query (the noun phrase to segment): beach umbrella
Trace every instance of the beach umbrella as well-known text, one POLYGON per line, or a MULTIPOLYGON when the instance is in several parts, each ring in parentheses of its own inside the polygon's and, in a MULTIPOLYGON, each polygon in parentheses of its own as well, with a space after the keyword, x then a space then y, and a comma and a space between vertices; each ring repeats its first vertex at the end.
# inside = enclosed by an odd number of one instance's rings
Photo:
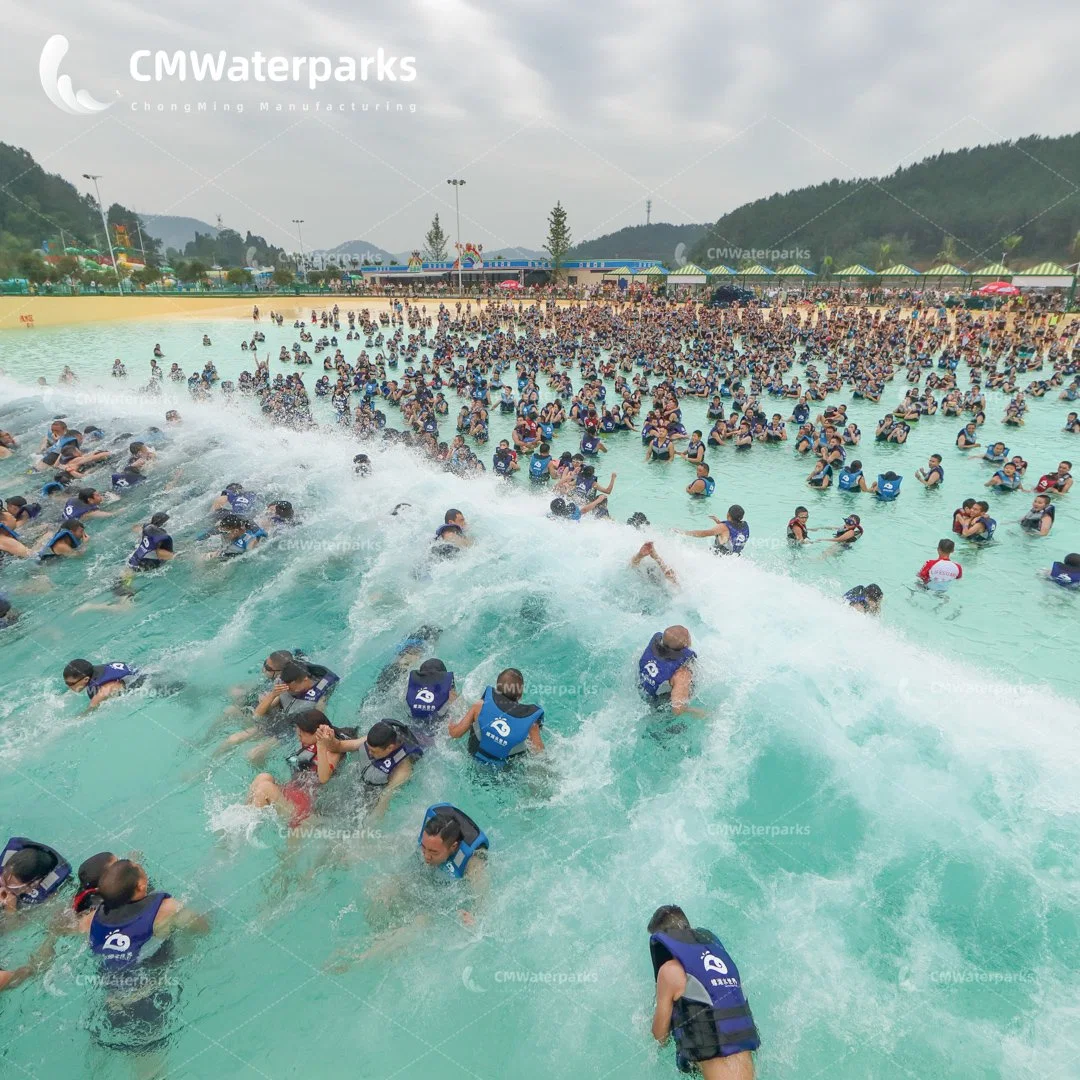
POLYGON ((1020 294, 1020 289, 1016 286, 1004 281, 996 281, 983 286, 977 290, 977 294, 988 296, 1016 296, 1020 294))
POLYGON ((521 288, 520 283, 516 280, 506 280, 500 283, 498 287, 507 290, 516 290, 521 288))

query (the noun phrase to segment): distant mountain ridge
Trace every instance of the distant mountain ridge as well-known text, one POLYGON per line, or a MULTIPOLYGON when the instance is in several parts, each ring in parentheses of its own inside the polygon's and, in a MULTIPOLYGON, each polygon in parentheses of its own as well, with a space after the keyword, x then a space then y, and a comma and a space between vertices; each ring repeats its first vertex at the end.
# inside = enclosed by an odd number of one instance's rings
POLYGON ((663 261, 669 268, 674 268, 689 250, 705 233, 708 226, 703 224, 688 224, 652 223, 648 225, 630 226, 609 234, 576 244, 567 254, 568 259, 638 259, 663 261))
POLYGON ((174 248, 182 253, 188 243, 195 240, 196 233, 208 235, 216 239, 219 232, 218 228, 203 221, 192 217, 139 213, 140 217, 148 231, 162 242, 164 248, 174 248))

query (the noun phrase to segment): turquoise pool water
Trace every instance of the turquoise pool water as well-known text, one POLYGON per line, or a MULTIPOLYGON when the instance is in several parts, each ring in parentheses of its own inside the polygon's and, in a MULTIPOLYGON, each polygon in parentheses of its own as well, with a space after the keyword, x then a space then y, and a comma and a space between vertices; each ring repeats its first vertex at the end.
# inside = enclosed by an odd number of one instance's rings
MULTIPOLYGON (((796 503, 810 507, 813 524, 840 523, 847 497, 805 488, 809 465, 785 447, 709 453, 719 488, 709 506, 685 497, 689 465, 643 467, 639 436, 616 435, 598 471, 619 473, 611 504, 617 522, 642 509, 683 586, 672 591, 627 568, 643 536, 618 524, 550 522, 526 482, 464 481, 378 448, 369 479, 352 477, 353 442, 335 433, 290 433, 253 422, 246 406, 197 406, 179 392, 182 415, 149 490, 93 526, 89 557, 49 569, 52 590, 25 593, 27 568, 4 566, 2 584, 26 615, 2 640, 8 680, 0 706, 0 756, 7 830, 51 842, 75 862, 100 849, 140 850, 154 882, 208 913, 214 926, 168 969, 180 991, 164 1056, 171 1077, 249 1072, 275 1078, 313 1071, 329 1077, 671 1076, 673 1062, 648 1039, 652 987, 644 924, 657 904, 674 901, 718 933, 740 965, 762 1036, 761 1076, 1071 1076, 1076 1052, 1078 818, 1075 601, 1036 576, 1076 543, 1078 514, 1066 496, 1049 539, 1034 541, 1007 524, 1031 504, 1024 493, 991 499, 1000 541, 985 551, 959 553, 966 572, 945 605, 906 588, 965 496, 979 497, 989 468, 953 449, 957 420, 924 419, 905 447, 860 447, 868 474, 891 467, 909 477, 898 503, 858 498, 867 536, 848 554, 821 560, 821 545, 792 555, 781 538, 796 503), (547 712, 545 761, 502 783, 479 778, 460 745, 436 744, 378 824, 356 809, 348 770, 333 781, 340 800, 327 829, 291 854, 272 815, 242 805, 255 769, 240 753, 212 760, 230 687, 253 680, 267 651, 297 646, 344 676, 329 713, 348 724, 398 642, 423 622, 443 628, 438 648, 470 703, 503 666, 517 665, 547 712), (305 523, 293 536, 224 567, 183 560, 139 588, 132 611, 73 615, 80 601, 105 599, 131 543, 130 527, 166 507, 180 550, 193 551, 211 498, 230 479, 293 501, 305 523), (470 812, 492 837, 488 890, 463 926, 461 890, 434 885, 419 869, 414 845, 424 807, 447 798, 470 812), (674 621, 690 626, 701 662, 695 702, 709 714, 677 739, 659 732, 633 687, 633 662, 653 631, 674 621), (128 696, 86 719, 59 679, 63 663, 75 656, 132 662, 186 686, 175 697, 128 696), (743 560, 715 560, 704 541, 673 537, 665 526, 693 527, 734 501, 745 506, 753 537, 743 560), (419 571, 433 529, 451 504, 466 512, 478 544, 453 564, 419 571), (880 620, 853 614, 835 599, 851 585, 875 580, 887 594, 880 620), (361 951, 423 915, 413 937, 343 972, 325 970, 343 950, 361 951), (922 492, 911 474, 939 449, 948 470, 944 492, 922 492), (177 488, 160 490, 175 466, 184 471, 177 488)), ((211 358, 226 379, 250 363, 238 347, 249 320, 183 320, 9 334, 1 340, 5 427, 33 440, 55 412, 130 432, 160 421, 168 403, 127 396, 145 380, 154 341, 187 371, 211 358), (28 384, 69 362, 83 378, 78 387, 43 394, 28 384), (124 384, 106 377, 115 355, 134 373, 124 384)), ((58 1076, 85 1075, 130 1076, 132 1061, 91 1044, 101 1009, 84 946, 69 940, 46 976, 2 996, 0 1056, 11 1075, 58 1076)), ((1061 431, 1064 403, 1033 402, 1027 426, 1007 440, 1039 476, 1078 445, 1061 431)), ((19 963, 43 933, 39 923, 0 938, 2 962, 19 963)), ((895 382, 881 407, 849 409, 865 433, 903 391, 895 382)), ((25 461, 0 461, 4 493, 26 490, 25 461)), ((290 325, 265 331, 271 356, 295 335, 290 325)), ((687 426, 706 428, 703 403, 689 405, 687 426)), ((393 713, 369 699, 360 724, 393 713)), ((997 395, 984 434, 1002 433, 997 395)), ((486 460, 507 423, 495 412, 486 460)), ((577 448, 569 426, 555 448, 577 448)), ((285 777, 284 750, 267 767, 285 777)))

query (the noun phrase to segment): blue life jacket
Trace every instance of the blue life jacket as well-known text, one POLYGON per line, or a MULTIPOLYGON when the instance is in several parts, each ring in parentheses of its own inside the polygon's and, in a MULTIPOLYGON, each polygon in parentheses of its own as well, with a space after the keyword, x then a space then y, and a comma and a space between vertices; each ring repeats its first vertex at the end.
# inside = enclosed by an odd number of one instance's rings
POLYGON ((597 448, 601 440, 598 435, 587 434, 582 437, 580 446, 582 454, 591 455, 598 455, 598 450, 597 448))
POLYGON ((548 465, 552 459, 550 455, 542 456, 538 453, 533 453, 530 459, 529 469, 530 477, 534 480, 545 480, 551 478, 548 469, 548 465))
POLYGON ((686 988, 673 1005, 671 1023, 679 1069, 691 1072, 693 1063, 759 1049, 760 1041, 736 965, 714 934, 704 930, 693 930, 677 936, 660 933, 650 936, 650 951, 655 977, 663 964, 673 959, 681 965, 686 975, 686 988))
POLYGON ((844 469, 840 471, 838 479, 838 489, 842 491, 856 491, 861 490, 859 486, 859 480, 864 475, 861 469, 854 472, 844 469))
POLYGON ((866 586, 857 586, 847 591, 842 597, 851 605, 860 604, 866 600, 866 586))
POLYGON ((554 424, 550 422, 539 422, 538 425, 542 440, 550 442, 554 436, 554 424))
POLYGON ((78 442, 77 437, 71 434, 62 436, 56 440, 43 451, 41 456, 44 457, 50 454, 59 454, 66 446, 78 442))
POLYGON ((126 469, 119 473, 113 473, 111 477, 111 485, 114 490, 125 490, 146 481, 146 477, 140 473, 126 469))
POLYGON ((17 894, 16 907, 20 909, 36 905, 51 897, 69 876, 71 872, 70 864, 52 847, 23 837, 14 836, 9 838, 0 856, 0 869, 4 868, 15 853, 26 848, 35 848, 44 851, 55 859, 55 866, 30 889, 17 894))
POLYGON ((704 485, 704 490, 699 493, 700 497, 708 497, 712 496, 715 490, 716 482, 714 478, 710 476, 700 478, 704 485))
POLYGON ((469 816, 450 804, 436 804, 426 809, 418 840, 418 846, 422 844, 423 830, 429 820, 436 816, 449 816, 457 822, 463 833, 457 851, 440 867, 459 880, 464 877, 469 860, 477 850, 489 848, 489 841, 484 833, 469 816))
POLYGON ((995 463, 1003 463, 1009 459, 1009 448, 1005 448, 1000 455, 994 454, 992 447, 988 447, 984 453, 984 460, 995 463))
POLYGON ((368 760, 361 772, 361 779, 367 784, 373 786, 383 786, 387 785, 394 770, 403 762, 413 757, 423 756, 423 750, 417 743, 413 734, 405 725, 391 721, 386 721, 395 731, 402 744, 385 757, 375 757, 365 743, 365 750, 368 760))
POLYGON ((64 491, 67 486, 55 480, 44 483, 40 492, 42 496, 47 497, 53 494, 64 491))
POLYGON ((664 657, 657 651, 663 636, 661 632, 656 632, 638 661, 638 680, 641 690, 652 698, 671 692, 670 680, 676 672, 695 658, 697 654, 688 647, 680 650, 674 657, 664 657))
POLYGON ((992 538, 997 524, 996 520, 988 516, 982 516, 975 520, 982 522, 985 532, 968 537, 973 541, 983 543, 989 542, 992 538))
POLYGON ((107 968, 118 969, 127 967, 139 961, 141 952, 153 938, 154 921, 163 902, 171 896, 164 892, 154 892, 142 899, 117 909, 110 915, 103 906, 97 908, 90 926, 89 939, 91 950, 95 956, 99 956, 107 968))
POLYGON ((724 523, 727 527, 729 534, 729 542, 725 545, 720 543, 719 537, 715 537, 714 548, 718 553, 741 555, 749 538, 750 533, 748 524, 744 521, 736 524, 726 519, 724 523))
POLYGON ((4 523, 0 522, 0 535, 5 535, 21 543, 22 542, 16 531, 12 529, 4 523))
POLYGON ((430 677, 421 675, 418 670, 412 670, 409 674, 405 695, 407 707, 414 718, 430 720, 438 717, 449 701, 450 693, 455 685, 453 672, 442 672, 430 677))
POLYGON ((511 757, 526 752, 527 746, 526 741, 532 725, 542 721, 545 712, 540 706, 527 706, 512 702, 506 710, 501 709, 494 699, 494 688, 489 686, 485 690, 479 715, 472 726, 476 742, 474 757, 481 762, 498 767, 504 766, 511 757), (520 710, 522 715, 507 715, 520 710))
POLYGON ((1063 587, 1080 586, 1080 567, 1072 567, 1068 566, 1062 562, 1055 562, 1051 568, 1050 575, 1050 579, 1063 587))
POLYGON ((513 459, 511 455, 508 451, 503 453, 497 451, 493 457, 493 468, 495 473, 499 475, 508 475, 512 470, 513 459))
POLYGON ((1010 490, 1014 490, 1022 484, 1022 479, 1019 474, 1015 474, 1010 479, 1003 469, 998 469, 994 475, 999 478, 1000 482, 998 486, 1010 490))
POLYGON ((148 564, 163 561, 153 557, 158 550, 172 551, 172 539, 166 531, 157 526, 147 524, 142 527, 142 537, 139 544, 127 561, 128 565, 133 568, 137 568, 144 562, 148 564))
POLYGON ((94 672, 88 683, 86 690, 87 696, 92 700, 96 692, 107 683, 119 681, 126 684, 129 679, 137 679, 141 673, 137 668, 132 668, 121 662, 112 662, 107 664, 94 666, 94 672))
POLYGON ((304 665, 311 676, 316 680, 315 685, 295 697, 313 707, 320 701, 330 695, 341 678, 328 669, 319 665, 305 663, 304 665))
POLYGON ((591 479, 581 478, 576 482, 573 495, 586 501, 590 499, 593 489, 596 485, 595 479, 591 479))
POLYGON ((247 551, 253 540, 267 539, 267 534, 260 528, 256 526, 247 531, 240 537, 232 541, 227 547, 224 552, 227 557, 241 554, 247 551))
POLYGON ((41 512, 41 508, 40 504, 34 503, 28 503, 19 510, 15 515, 17 523, 25 518, 26 521, 31 521, 38 517, 41 512))
POLYGON ((99 508, 91 504, 82 502, 75 497, 66 503, 62 512, 62 516, 65 521, 76 520, 99 508))
POLYGON ((224 491, 232 511, 237 514, 244 516, 256 510, 261 501, 261 497, 255 493, 246 491, 236 492, 224 491))
POLYGON ((891 501, 896 499, 899 494, 903 477, 898 477, 894 480, 886 480, 882 474, 877 477, 878 498, 884 501, 891 501))
POLYGON ((49 558, 55 558, 59 557, 52 549, 54 544, 65 538, 69 544, 75 549, 80 547, 82 541, 77 538, 67 528, 60 528, 39 552, 38 555, 39 562, 49 558))

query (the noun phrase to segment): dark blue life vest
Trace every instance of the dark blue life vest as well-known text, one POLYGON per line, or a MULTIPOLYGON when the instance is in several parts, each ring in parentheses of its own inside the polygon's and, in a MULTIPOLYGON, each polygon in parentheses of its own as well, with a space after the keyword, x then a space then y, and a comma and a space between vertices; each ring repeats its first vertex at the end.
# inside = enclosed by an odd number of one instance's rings
POLYGON ((894 480, 886 480, 882 474, 877 477, 878 498, 884 501, 892 501, 898 497, 903 477, 898 477, 894 480))
POLYGON ((328 669, 319 665, 305 664, 310 676, 316 680, 315 685, 295 697, 300 700, 312 706, 330 695, 341 678, 328 669))
POLYGON ((716 483, 714 478, 710 476, 698 478, 703 482, 704 490, 698 493, 699 497, 708 497, 712 496, 715 490, 716 483))
POLYGON ((448 703, 450 694, 454 687, 454 672, 442 672, 432 676, 424 676, 417 670, 410 671, 405 694, 407 707, 414 718, 431 720, 437 717, 448 703))
POLYGON ((663 635, 658 631, 652 638, 639 659, 638 668, 638 678, 640 689, 650 697, 656 697, 671 691, 670 681, 676 672, 695 658, 697 654, 688 647, 680 650, 673 656, 664 656, 658 651, 663 635))
POLYGON ((423 830, 429 820, 436 816, 447 816, 453 818, 462 830, 462 837, 457 850, 447 861, 441 864, 441 868, 457 879, 463 878, 470 859, 477 850, 489 848, 489 841, 485 834, 468 815, 450 804, 436 804, 426 809, 418 839, 418 846, 422 844, 423 830))
POLYGON ((76 549, 80 547, 82 541, 74 536, 67 528, 60 528, 42 549, 38 552, 38 559, 42 560, 59 557, 52 549, 54 545, 62 539, 66 539, 72 548, 76 549))
POLYGON ((126 469, 119 473, 113 473, 111 479, 111 485, 114 490, 125 490, 135 486, 138 484, 146 481, 146 477, 135 470, 126 469))
POLYGON ((96 692, 107 683, 119 681, 126 684, 128 680, 137 678, 141 675, 137 668, 132 668, 121 662, 112 662, 107 664, 94 666, 94 672, 90 679, 86 688, 87 696, 92 700, 96 692))
POLYGON ((91 950, 109 968, 116 969, 125 968, 137 962, 142 951, 153 938, 154 921, 163 902, 171 896, 164 892, 154 892, 140 900, 123 906, 108 914, 102 905, 97 908, 90 926, 89 939, 91 950))
POLYGON ((164 530, 157 526, 147 524, 142 527, 142 537, 139 544, 127 561, 129 566, 136 568, 144 564, 158 563, 163 561, 153 556, 160 550, 171 552, 173 543, 170 535, 164 530))
POLYGON ((1068 566, 1062 562, 1055 562, 1051 568, 1050 575, 1050 579, 1063 587, 1080 586, 1080 567, 1072 567, 1068 566))
POLYGON ((975 520, 982 523, 984 527, 984 532, 980 534, 976 534, 968 538, 973 541, 981 543, 986 543, 992 540, 995 529, 997 524, 996 520, 988 516, 982 516, 975 520))
POLYGON ((760 1041, 736 965, 716 936, 708 931, 697 929, 677 936, 661 933, 650 936, 650 951, 655 977, 663 964, 674 958, 685 971, 686 985, 681 996, 673 1004, 671 1023, 680 1070, 691 1072, 694 1063, 759 1049, 760 1041))
POLYGON ((76 520, 99 508, 91 504, 82 502, 77 499, 71 499, 65 505, 62 514, 63 519, 67 521, 76 520))
POLYGON ((587 433, 582 437, 580 447, 583 454, 594 456, 598 454, 598 447, 601 441, 598 435, 587 433))
POLYGON ((529 469, 530 477, 534 480, 545 480, 550 479, 548 467, 552 459, 550 455, 542 456, 538 453, 533 453, 530 459, 529 469))
POLYGON ((750 535, 749 526, 745 521, 737 523, 725 520, 724 524, 728 527, 729 540, 727 544, 722 544, 718 535, 714 542, 714 550, 719 553, 741 555, 750 535))
POLYGON ((5 535, 21 543, 21 541, 16 531, 12 529, 4 523, 0 522, 0 535, 5 535))
POLYGON ((863 474, 861 469, 853 472, 846 469, 840 471, 838 479, 838 489, 841 491, 860 491, 859 482, 863 474))
POLYGON ((998 486, 1007 490, 1016 490, 1022 483, 1022 478, 1016 473, 1010 478, 1002 468, 995 472, 994 476, 998 478, 1000 482, 998 486))
POLYGON ((41 511, 41 504, 33 503, 22 506, 15 515, 16 521, 20 522, 24 520, 31 521, 38 517, 41 511))
POLYGON ((528 734, 533 724, 543 721, 544 710, 538 706, 509 702, 505 709, 501 709, 494 699, 494 688, 489 686, 485 689, 480 712, 473 726, 476 743, 474 757, 481 762, 498 767, 504 766, 511 757, 526 752, 528 734))
POLYGON ((256 510, 261 501, 261 497, 255 493, 246 491, 236 492, 224 491, 223 494, 227 497, 231 510, 235 513, 243 516, 256 510))
POLYGON ((365 750, 368 760, 361 772, 361 780, 372 786, 384 786, 388 784, 393 771, 403 762, 413 757, 421 757, 424 750, 418 745, 414 735, 405 725, 391 721, 386 721, 394 730, 401 743, 399 747, 384 757, 375 757, 365 743, 365 750))
POLYGON ((248 530, 240 537, 232 541, 225 549, 223 554, 227 556, 239 555, 247 551, 253 541, 267 539, 267 534, 260 528, 256 526, 248 530))
POLYGON ((0 869, 4 868, 15 853, 28 848, 35 848, 45 852, 55 859, 54 867, 35 884, 33 888, 19 893, 16 902, 16 908, 24 908, 36 905, 46 900, 55 893, 71 873, 71 866, 53 847, 22 837, 16 836, 9 838, 0 856, 0 869))

